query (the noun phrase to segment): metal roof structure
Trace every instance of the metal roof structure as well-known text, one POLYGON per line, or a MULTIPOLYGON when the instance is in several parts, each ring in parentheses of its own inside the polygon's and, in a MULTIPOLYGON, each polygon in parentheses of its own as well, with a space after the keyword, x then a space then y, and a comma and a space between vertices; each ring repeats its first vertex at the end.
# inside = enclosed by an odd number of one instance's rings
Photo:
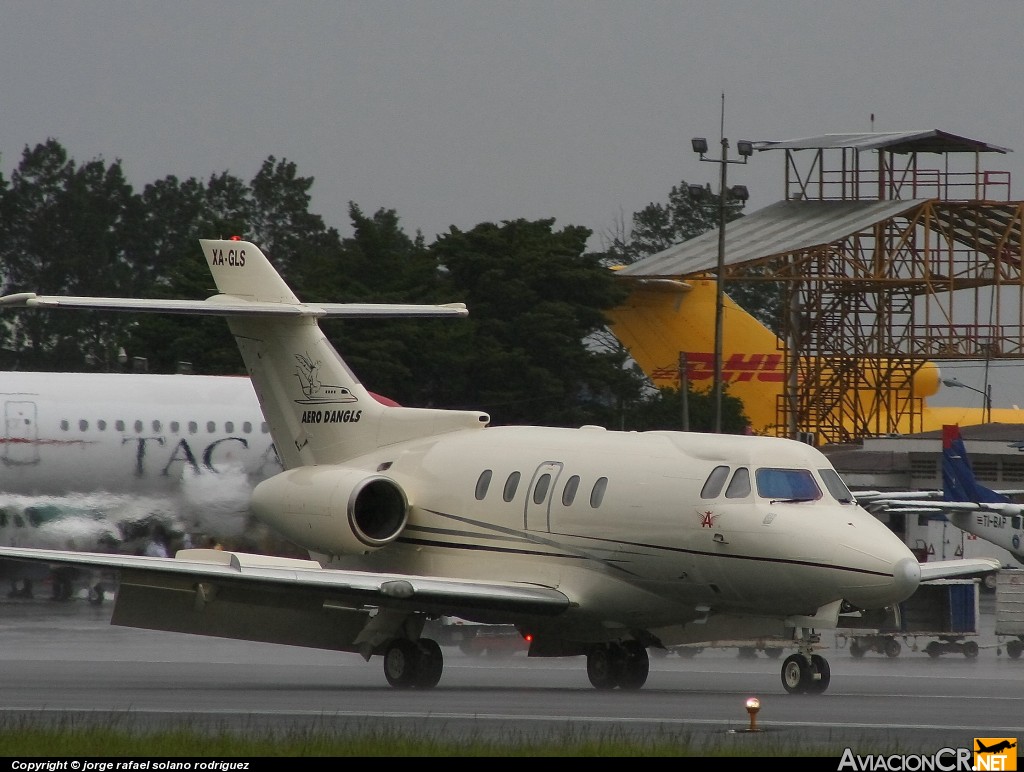
MULTIPOLYGON (((778 301, 778 335, 784 342, 785 385, 777 399, 773 431, 793 437, 811 435, 821 444, 921 429, 924 400, 913 388, 917 372, 930 360, 1024 358, 1024 201, 1012 199, 1010 172, 984 168, 981 155, 1011 153, 1007 148, 937 130, 830 134, 798 139, 753 142, 756 151, 780 150, 785 154, 783 200, 727 222, 723 233, 713 230, 618 269, 622 280, 687 279, 719 273, 733 286, 738 282, 762 283, 778 301), (995 298, 991 309, 982 298, 995 298)), ((718 207, 722 213, 730 192, 719 190, 718 207)))
POLYGON ((1010 149, 937 130, 917 131, 848 133, 835 133, 806 138, 777 141, 759 141, 752 143, 755 150, 762 151, 776 149, 829 149, 882 150, 894 153, 945 153, 966 152, 977 153, 984 152, 1009 153, 1010 149))
MULTIPOLYGON (((889 201, 781 201, 728 223, 725 238, 725 265, 738 265, 765 258, 783 255, 829 244, 861 231, 875 223, 909 212, 920 206, 925 201, 910 199, 889 201)), ((716 229, 640 260, 619 270, 618 276, 641 278, 682 278, 717 269, 718 233, 716 229)))

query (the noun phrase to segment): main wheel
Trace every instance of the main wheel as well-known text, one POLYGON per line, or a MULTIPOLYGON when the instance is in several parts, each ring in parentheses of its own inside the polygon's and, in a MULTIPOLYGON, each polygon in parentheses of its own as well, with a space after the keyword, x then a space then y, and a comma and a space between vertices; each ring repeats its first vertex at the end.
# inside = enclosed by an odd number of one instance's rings
POLYGON ((963 646, 963 653, 966 658, 972 659, 977 658, 979 651, 978 643, 974 641, 968 641, 963 646))
POLYGON ((824 692, 828 688, 830 681, 830 667, 826 659, 820 655, 814 654, 811 658, 811 670, 808 674, 810 678, 806 690, 809 693, 819 694, 824 692), (814 677, 816 672, 817 678, 814 677))
POLYGON ((388 647, 384 655, 384 671, 386 679, 391 686, 398 688, 410 688, 416 683, 418 668, 422 655, 416 643, 407 639, 396 639, 388 647))
POLYGON ((792 654, 784 660, 781 671, 781 678, 784 689, 789 693, 802 693, 806 691, 806 686, 809 681, 809 667, 804 657, 800 654, 792 654))
POLYGON ((901 651, 901 644, 896 640, 892 638, 886 640, 884 646, 884 652, 888 658, 897 658, 901 651))
POLYGON ((637 690, 643 687, 649 674, 649 657, 646 649, 634 641, 629 641, 623 645, 623 656, 618 675, 618 686, 624 690, 637 690))
POLYGON ((616 656, 617 652, 609 645, 594 645, 587 656, 587 673, 592 684, 596 689, 607 690, 614 689, 618 682, 618 673, 620 665, 620 657, 616 656))
POLYGON ((1019 659, 1024 651, 1024 642, 1017 640, 1010 640, 1006 646, 1006 650, 1009 657, 1013 659, 1019 659))
POLYGON ((427 638, 417 641, 417 648, 420 656, 416 668, 416 673, 413 685, 420 689, 427 689, 435 687, 438 683, 441 677, 443 669, 443 656, 440 646, 435 640, 427 638))

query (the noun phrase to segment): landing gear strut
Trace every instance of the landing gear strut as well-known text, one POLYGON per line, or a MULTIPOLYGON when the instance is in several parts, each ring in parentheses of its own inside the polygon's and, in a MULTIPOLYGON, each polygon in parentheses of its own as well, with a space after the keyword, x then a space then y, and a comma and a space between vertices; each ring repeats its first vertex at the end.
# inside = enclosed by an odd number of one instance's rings
POLYGON ((781 677, 783 686, 788 693, 796 693, 819 694, 824 692, 828 687, 830 680, 830 668, 826 659, 820 655, 812 653, 812 644, 818 641, 818 635, 804 636, 800 641, 799 651, 787 657, 782 664, 781 677))
POLYGON ((587 668, 588 676, 593 686, 598 689, 607 690, 618 687, 624 690, 636 690, 642 688, 646 681, 649 673, 649 659, 647 650, 636 641, 627 641, 621 644, 617 643, 595 645, 587 655, 587 668))

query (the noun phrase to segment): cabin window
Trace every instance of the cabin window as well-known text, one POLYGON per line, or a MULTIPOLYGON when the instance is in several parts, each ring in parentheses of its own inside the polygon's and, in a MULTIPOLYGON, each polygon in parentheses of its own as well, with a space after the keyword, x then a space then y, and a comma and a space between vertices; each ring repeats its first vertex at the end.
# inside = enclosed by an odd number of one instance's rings
POLYGON ((60 427, 62 431, 68 431, 69 429, 69 423, 66 419, 62 419, 60 423, 60 427))
POLYGON ((143 422, 140 420, 136 420, 134 423, 134 428, 136 433, 141 433, 143 430, 143 422))
POLYGON ((188 430, 190 434, 195 434, 198 430, 198 424, 194 421, 189 421, 188 426, 188 430))
POLYGON ((225 423, 225 431, 228 433, 232 433, 234 430, 234 426, 233 422, 229 421, 225 423))
POLYGON ((121 432, 125 431, 125 422, 119 419, 115 421, 115 430, 121 432))
POLYGON ((580 477, 577 475, 573 475, 568 480, 563 490, 562 499, 562 504, 567 507, 571 505, 576 495, 580 481, 580 477))
POLYGON ((717 466, 712 471, 708 477, 701 491, 701 497, 705 499, 710 499, 718 497, 721 492, 729 473, 729 467, 725 466, 717 466))
POLYGON ((505 483, 503 493, 503 500, 510 503, 513 499, 517 490, 521 477, 521 472, 515 471, 510 474, 505 483))
POLYGON ((736 471, 726 490, 726 498, 742 498, 748 496, 751 490, 749 475, 749 470, 745 467, 739 467, 736 471))
POLYGON ((607 487, 608 481, 608 477, 600 477, 595 483, 592 490, 590 498, 590 504, 592 508, 598 508, 602 503, 607 487))
POLYGON ((158 433, 161 431, 161 423, 159 420, 155 420, 152 423, 153 432, 158 433))
POLYGON ((107 427, 107 421, 101 419, 97 421, 97 428, 101 431, 105 431, 107 427))
POLYGON ((216 425, 214 421, 208 421, 206 426, 207 432, 211 434, 215 433, 216 429, 216 425))
POLYGON ((269 427, 267 423, 262 421, 261 426, 261 433, 265 434, 269 432, 269 427))
POLYGON ((787 469, 763 468, 756 471, 757 492, 760 497, 777 500, 784 500, 807 501, 820 499, 822 494, 810 471, 805 469, 787 469))
POLYGON ((487 493, 492 475, 492 470, 484 470, 479 477, 476 484, 475 496, 477 500, 483 500, 487 493))
POLYGON ((252 432, 252 426, 251 422, 247 421, 243 423, 242 427, 244 434, 248 434, 252 432))
POLYGON ((172 421, 170 424, 170 431, 175 434, 179 433, 180 425, 178 421, 172 421))
POLYGON ((551 480, 551 476, 549 473, 545 473, 539 478, 534 490, 533 499, 534 503, 539 505, 543 503, 547 495, 551 480))
POLYGON ((88 431, 88 421, 80 418, 79 423, 79 430, 83 432, 88 431))
POLYGON ((833 468, 818 469, 818 471, 829 492, 835 499, 841 503, 852 503, 856 500, 837 472, 833 468))
POLYGON ((1015 530, 1021 530, 1021 522, 1022 518, 1018 515, 1012 516, 1011 520, 1012 528, 1015 530))

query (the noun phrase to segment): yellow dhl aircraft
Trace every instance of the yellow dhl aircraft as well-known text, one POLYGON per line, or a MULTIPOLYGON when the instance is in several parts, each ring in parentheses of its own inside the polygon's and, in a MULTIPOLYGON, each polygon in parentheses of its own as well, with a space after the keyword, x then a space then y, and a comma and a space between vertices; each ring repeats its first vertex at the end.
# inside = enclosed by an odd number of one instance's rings
MULTIPOLYGON (((696 391, 712 388, 714 376, 714 332, 716 281, 712 278, 685 281, 661 279, 635 281, 628 300, 608 313, 611 330, 656 387, 678 388, 680 353, 685 353, 690 388, 696 391)), ((752 431, 757 434, 775 434, 779 421, 777 408, 784 393, 786 377, 785 344, 778 336, 725 295, 723 307, 722 346, 722 379, 728 394, 741 400, 752 431)), ((919 420, 911 426, 908 413, 898 418, 896 431, 903 433, 939 430, 945 425, 975 425, 990 422, 1024 423, 1024 410, 1009 408, 987 410, 967 407, 929 407, 926 399, 938 392, 942 377, 936 363, 926 362, 905 385, 891 384, 906 397, 920 398, 924 404, 919 420)), ((873 399, 876 393, 864 391, 863 400, 873 399)))

